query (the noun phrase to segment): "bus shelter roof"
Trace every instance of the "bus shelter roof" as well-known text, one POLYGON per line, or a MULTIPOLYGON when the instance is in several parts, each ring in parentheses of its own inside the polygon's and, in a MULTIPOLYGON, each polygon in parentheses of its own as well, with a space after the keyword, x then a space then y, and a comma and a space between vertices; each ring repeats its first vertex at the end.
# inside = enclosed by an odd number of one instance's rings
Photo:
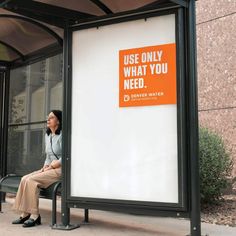
POLYGON ((115 0, 58 0, 20 0, 0 0, 0 64, 9 63, 14 63, 27 61, 35 55, 44 52, 59 50, 62 48, 63 42, 63 30, 66 24, 73 25, 81 22, 85 23, 97 20, 101 18, 110 17, 121 14, 125 14, 129 12, 138 12, 143 10, 154 9, 163 6, 181 5, 186 7, 189 1, 190 0, 115 0))

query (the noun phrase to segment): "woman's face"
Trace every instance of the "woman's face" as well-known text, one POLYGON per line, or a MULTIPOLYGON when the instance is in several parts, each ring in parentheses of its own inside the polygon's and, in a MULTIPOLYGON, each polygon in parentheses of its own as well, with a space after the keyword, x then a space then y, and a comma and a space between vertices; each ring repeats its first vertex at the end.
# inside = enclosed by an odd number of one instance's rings
POLYGON ((56 116, 55 116, 53 112, 49 113, 49 114, 47 118, 47 127, 51 129, 55 129, 53 130, 57 129, 58 125, 59 127, 59 121, 56 116))

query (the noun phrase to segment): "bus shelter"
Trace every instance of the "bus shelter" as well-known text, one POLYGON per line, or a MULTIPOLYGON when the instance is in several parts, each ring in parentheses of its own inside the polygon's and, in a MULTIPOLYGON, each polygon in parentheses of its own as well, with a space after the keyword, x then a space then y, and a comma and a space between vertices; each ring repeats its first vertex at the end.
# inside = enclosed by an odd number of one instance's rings
POLYGON ((119 211, 133 213, 179 217, 189 217, 191 221, 190 230, 192 236, 199 236, 201 232, 200 221, 198 147, 198 134, 196 60, 195 0, 172 0, 112 1, 108 0, 58 1, 43 0, 37 1, 25 1, 3 0, 0 3, 0 59, 1 95, 0 100, 1 118, 1 176, 7 175, 7 147, 9 88, 10 70, 35 61, 63 51, 63 132, 62 225, 53 226, 57 229, 70 229, 77 226, 70 225, 70 208, 81 208, 119 211))

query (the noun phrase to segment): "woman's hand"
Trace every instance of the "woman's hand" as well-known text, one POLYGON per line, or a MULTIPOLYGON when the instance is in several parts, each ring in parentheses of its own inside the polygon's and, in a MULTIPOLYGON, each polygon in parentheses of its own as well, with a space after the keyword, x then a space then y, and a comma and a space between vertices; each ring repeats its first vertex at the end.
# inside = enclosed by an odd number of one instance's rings
POLYGON ((53 160, 50 165, 45 165, 42 169, 41 168, 42 172, 47 171, 53 169, 59 168, 61 165, 60 161, 56 160, 53 160))
POLYGON ((61 167, 61 162, 58 160, 53 160, 50 165, 53 169, 55 169, 61 167))
POLYGON ((50 165, 54 165, 52 166, 57 165, 58 160, 53 160, 50 165))
POLYGON ((48 165, 45 169, 44 167, 44 172, 49 170, 53 169, 50 164, 49 167, 48 165))
POLYGON ((60 161, 56 160, 53 160, 50 165, 47 165, 43 166, 42 170, 41 168, 41 172, 47 171, 53 169, 59 168, 61 165, 60 161))
POLYGON ((46 169, 50 166, 48 165, 44 165, 42 169, 41 168, 41 172, 44 172, 45 170, 46 169))

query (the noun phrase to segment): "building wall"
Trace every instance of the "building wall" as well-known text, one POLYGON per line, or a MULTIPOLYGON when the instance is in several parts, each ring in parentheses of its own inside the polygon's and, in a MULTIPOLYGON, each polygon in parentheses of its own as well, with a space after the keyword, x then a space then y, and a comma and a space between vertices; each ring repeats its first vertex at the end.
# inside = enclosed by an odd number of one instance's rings
POLYGON ((222 136, 227 148, 235 162, 235 165, 233 175, 236 176, 236 0, 199 0, 196 2, 197 28, 198 76, 199 116, 200 125, 209 128, 222 136))

